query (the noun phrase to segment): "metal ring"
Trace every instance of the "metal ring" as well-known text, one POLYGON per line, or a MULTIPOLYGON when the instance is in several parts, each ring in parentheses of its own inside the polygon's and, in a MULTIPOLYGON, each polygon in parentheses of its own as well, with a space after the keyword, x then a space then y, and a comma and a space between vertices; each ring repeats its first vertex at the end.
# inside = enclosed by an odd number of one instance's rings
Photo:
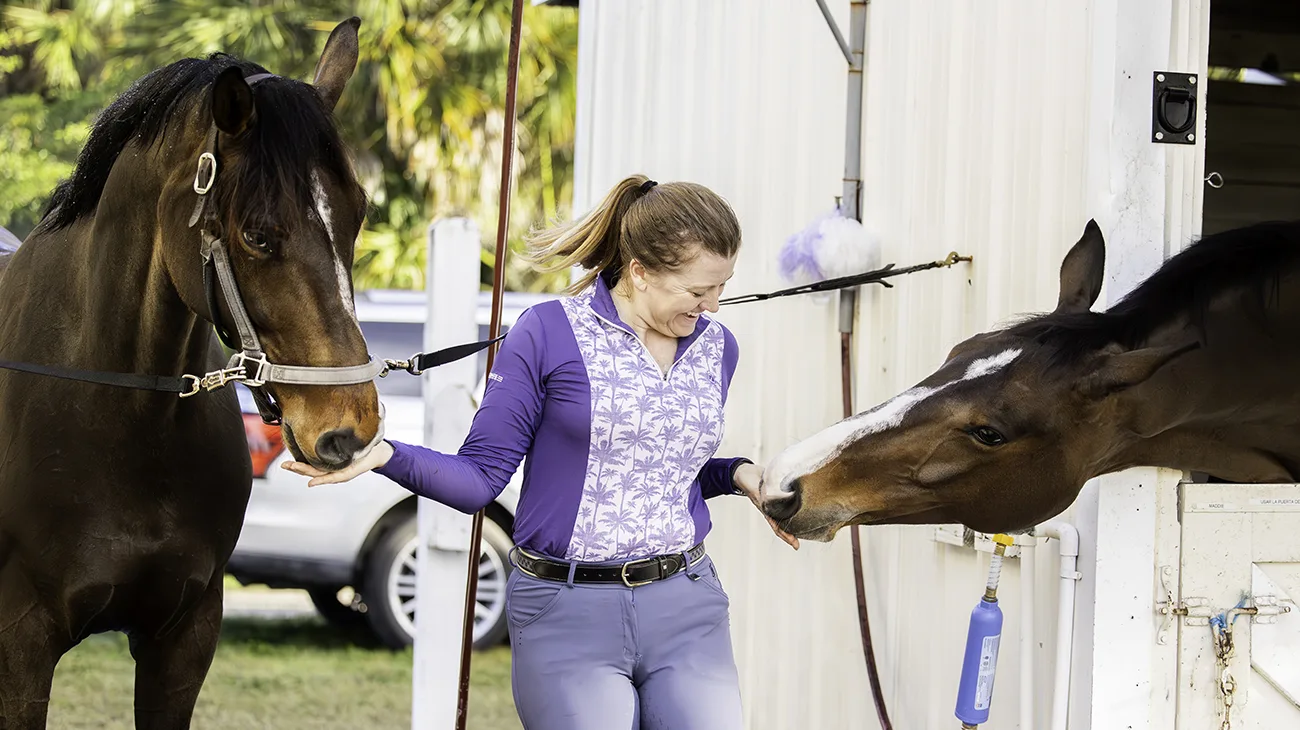
POLYGON ((1224 180, 1221 174, 1217 172, 1212 172, 1203 180, 1211 187, 1217 189, 1222 188, 1224 184, 1224 180), (1217 185, 1215 180, 1217 177, 1217 185))
POLYGON ((193 186, 194 191, 199 195, 203 195, 209 192, 214 183, 217 172, 217 163, 214 155, 209 152, 204 152, 199 156, 197 168, 193 186), (205 183, 200 182, 204 172, 204 164, 205 160, 209 162, 210 168, 210 172, 205 183))
POLYGON ((199 377, 191 374, 183 374, 181 378, 190 381, 190 390, 178 393, 180 398, 187 398, 195 395, 199 393, 201 380, 199 377))
POLYGON ((415 377, 421 375, 424 371, 418 367, 420 353, 416 353, 412 354, 407 362, 406 371, 415 377))

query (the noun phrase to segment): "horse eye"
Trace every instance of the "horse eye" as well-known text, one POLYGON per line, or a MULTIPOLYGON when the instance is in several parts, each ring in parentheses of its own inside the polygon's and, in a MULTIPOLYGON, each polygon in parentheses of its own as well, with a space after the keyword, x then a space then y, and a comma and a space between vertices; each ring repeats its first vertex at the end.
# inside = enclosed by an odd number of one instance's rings
POLYGON ((270 246, 265 235, 260 231, 243 231, 242 237, 245 244, 254 251, 266 253, 270 252, 270 246))
POLYGON ((1006 438, 998 431, 990 427, 984 426, 972 428, 969 432, 975 439, 988 446, 995 446, 1000 445, 1006 442, 1006 438))

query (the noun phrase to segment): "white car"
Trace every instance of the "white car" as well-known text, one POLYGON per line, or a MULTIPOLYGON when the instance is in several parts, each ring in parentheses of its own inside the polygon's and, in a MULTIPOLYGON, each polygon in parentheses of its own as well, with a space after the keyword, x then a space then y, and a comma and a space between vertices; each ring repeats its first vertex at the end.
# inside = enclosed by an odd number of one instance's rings
MULTIPOLYGON (((415 496, 385 477, 369 472, 343 484, 308 489, 304 478, 279 468, 291 456, 281 441, 280 428, 263 424, 247 389, 237 385, 254 468, 252 492, 241 535, 226 570, 242 584, 264 584, 273 588, 305 589, 323 618, 340 626, 368 626, 382 643, 396 649, 412 644, 414 634, 417 527, 415 496)), ((497 500, 487 508, 483 527, 473 645, 480 648, 500 643, 505 638, 504 587, 511 567, 508 560, 521 468, 497 500)), ((356 312, 371 353, 380 358, 403 359, 423 350, 423 331, 427 310, 424 292, 368 291, 356 294, 356 312)), ((424 409, 420 378, 396 371, 375 381, 386 410, 386 436, 410 443, 424 444, 424 409)), ((552 296, 510 292, 503 297, 502 332, 507 331, 524 309, 552 296)), ((478 307, 480 340, 488 336, 491 295, 483 292, 478 307)), ((480 396, 486 363, 485 350, 477 355, 480 396)))

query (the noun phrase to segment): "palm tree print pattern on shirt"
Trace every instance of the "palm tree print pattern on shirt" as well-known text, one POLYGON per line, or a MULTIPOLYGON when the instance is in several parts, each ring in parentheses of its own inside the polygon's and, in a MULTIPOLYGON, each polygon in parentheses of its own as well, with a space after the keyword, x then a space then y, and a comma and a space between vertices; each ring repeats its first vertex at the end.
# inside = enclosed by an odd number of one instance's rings
POLYGON ((696 528, 689 509, 692 487, 702 466, 713 456, 723 436, 722 360, 725 343, 722 327, 712 320, 664 377, 644 344, 630 331, 598 316, 592 309, 590 292, 563 301, 586 367, 591 389, 591 442, 582 496, 566 559, 584 561, 623 560, 688 550, 695 542, 696 528))

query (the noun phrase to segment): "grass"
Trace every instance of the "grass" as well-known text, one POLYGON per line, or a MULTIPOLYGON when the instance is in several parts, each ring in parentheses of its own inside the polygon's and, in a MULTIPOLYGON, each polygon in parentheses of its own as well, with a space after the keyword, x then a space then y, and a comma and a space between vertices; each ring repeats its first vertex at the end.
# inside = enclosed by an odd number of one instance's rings
MULTIPOLYGON (((193 730, 207 730, 212 728, 334 730, 407 730, 411 727, 412 651, 392 652, 332 627, 317 618, 273 619, 231 618, 224 621, 221 642, 196 707, 193 730)), ((90 637, 63 658, 55 674, 48 727, 72 730, 132 730, 133 664, 123 634, 107 634, 90 637)), ((510 689, 509 647, 502 646, 473 656, 467 730, 520 730, 510 689)))

